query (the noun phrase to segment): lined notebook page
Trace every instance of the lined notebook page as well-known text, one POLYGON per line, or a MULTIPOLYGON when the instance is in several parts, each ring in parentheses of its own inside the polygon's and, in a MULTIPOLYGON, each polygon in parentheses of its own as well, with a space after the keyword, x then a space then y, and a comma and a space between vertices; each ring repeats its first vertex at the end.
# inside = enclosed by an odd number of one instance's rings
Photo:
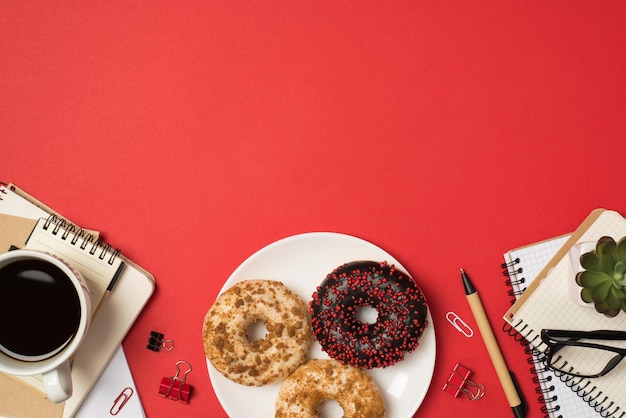
MULTIPOLYGON (((537 373, 538 384, 540 384, 547 414, 552 418, 562 417, 567 418, 595 418, 601 416, 593 409, 564 382, 549 369, 545 365, 541 360, 542 356, 533 353, 532 359, 537 373)), ((568 239, 570 235, 566 235, 509 251, 504 256, 505 262, 510 265, 511 286, 516 299, 519 297, 568 239)))
POLYGON ((99 241, 90 234, 83 235, 82 230, 69 229, 61 220, 39 219, 27 243, 25 248, 42 251, 58 255, 80 272, 87 283, 91 298, 92 312, 96 311, 104 297, 106 292, 119 276, 123 267, 123 263, 117 252, 99 241))
MULTIPOLYGON (((574 280, 575 272, 566 253, 543 278, 538 278, 538 285, 531 287, 532 291, 514 305, 504 318, 539 351, 544 352, 546 347, 540 340, 540 329, 593 330, 607 329, 618 330, 626 330, 626 313, 622 312, 616 318, 608 318, 596 312, 593 308, 583 307, 569 297, 568 291, 569 281, 574 280)), ((604 377, 589 379, 581 379, 578 383, 578 387, 583 390, 586 399, 599 408, 607 408, 609 413, 614 413, 616 417, 626 416, 626 362, 622 362, 604 377)), ((577 242, 596 241, 607 234, 617 240, 626 235, 626 221, 619 213, 612 211, 602 211, 587 229, 579 229, 574 234, 577 242)), ((614 343, 626 347, 626 342, 620 343, 614 343)))

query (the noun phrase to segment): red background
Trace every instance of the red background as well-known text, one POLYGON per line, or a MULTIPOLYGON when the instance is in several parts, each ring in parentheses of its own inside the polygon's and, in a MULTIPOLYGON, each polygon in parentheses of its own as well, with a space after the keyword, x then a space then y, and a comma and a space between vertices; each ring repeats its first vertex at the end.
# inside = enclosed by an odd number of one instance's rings
POLYGON ((458 275, 462 265, 475 281, 510 368, 517 374, 530 406, 529 418, 541 416, 523 348, 500 330, 509 302, 499 265, 506 250, 574 230, 593 208, 604 207, 626 213, 624 186, 626 81, 626 4, 622 2, 555 1, 259 2, 225 1, 146 2, 2 2, 0 17, 0 95, 1 181, 13 182, 83 226, 101 230, 109 241, 156 276, 158 290, 123 343, 147 416, 225 416, 213 392, 206 368, 200 335, 203 317, 231 272, 252 253, 277 239, 308 231, 336 231, 364 238, 392 253, 419 281, 429 299, 437 337, 437 360, 432 385, 415 417, 450 416, 461 411, 468 417, 511 415, 480 337, 466 339, 445 321, 445 313, 452 309, 475 328, 458 275), (192 362, 195 371, 187 377, 195 390, 189 406, 158 398, 158 384, 180 358, 192 362), (474 370, 474 380, 488 387, 484 400, 454 399, 440 389, 457 360, 474 370), (176 341, 173 352, 153 353, 145 349, 148 332, 155 329, 176 341))

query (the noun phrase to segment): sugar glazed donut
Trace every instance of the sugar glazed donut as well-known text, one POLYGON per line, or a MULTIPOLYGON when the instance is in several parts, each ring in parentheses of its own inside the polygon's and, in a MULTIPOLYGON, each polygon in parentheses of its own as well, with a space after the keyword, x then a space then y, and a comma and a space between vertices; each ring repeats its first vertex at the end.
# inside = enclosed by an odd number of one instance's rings
POLYGON ((238 383, 249 386, 260 386, 278 381, 286 377, 306 361, 306 354, 312 340, 310 318, 307 305, 300 297, 280 282, 265 280, 250 280, 238 283, 221 294, 205 316, 203 328, 203 338, 205 354, 215 368, 226 377, 238 383), (259 320, 263 321, 267 332, 264 338, 251 342, 247 335, 248 327, 259 320))
POLYGON ((405 354, 414 351, 427 324, 427 305, 423 293, 411 277, 384 262, 364 261, 356 261, 339 266, 325 278, 312 296, 310 307, 314 337, 330 357, 342 363, 368 369, 388 367, 404 359, 405 354), (365 323, 357 319, 357 311, 363 307, 375 308, 378 314, 376 323, 365 323))
POLYGON ((333 360, 324 360, 314 359, 301 366, 283 382, 277 398, 275 418, 294 418, 319 416, 318 408, 325 400, 334 400, 343 408, 343 418, 375 418, 384 417, 385 409, 383 400, 375 381, 363 370, 340 364, 333 360))

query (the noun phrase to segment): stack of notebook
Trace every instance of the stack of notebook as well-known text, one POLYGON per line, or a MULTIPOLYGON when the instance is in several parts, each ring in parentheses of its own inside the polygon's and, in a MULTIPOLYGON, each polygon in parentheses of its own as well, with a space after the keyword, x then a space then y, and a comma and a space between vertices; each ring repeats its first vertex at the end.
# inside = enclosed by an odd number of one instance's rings
POLYGON ((41 250, 58 255, 80 270, 86 278, 93 302, 94 312, 92 324, 84 341, 73 359, 72 368, 73 395, 62 404, 54 404, 45 398, 41 376, 20 377, 0 375, 0 392, 12 395, 0 397, 0 416, 35 418, 39 417, 54 418, 58 417, 69 418, 74 416, 96 382, 120 347, 121 342, 152 294, 155 284, 153 276, 101 240, 97 232, 80 228, 65 219, 45 205, 15 186, 0 184, 0 252, 6 252, 13 248, 27 248, 41 250))
POLYGON ((598 313, 592 308, 582 306, 572 299, 568 291, 569 281, 574 280, 575 272, 569 257, 569 251, 575 243, 596 241, 603 236, 610 236, 617 240, 626 235, 626 220, 617 212, 600 209, 594 211, 573 234, 552 239, 510 251, 505 254, 505 274, 509 277, 510 293, 514 298, 512 308, 504 315, 511 333, 528 345, 536 373, 535 381, 541 388, 540 402, 546 404, 541 408, 549 417, 584 417, 611 416, 617 418, 626 417, 626 360, 605 376, 586 379, 562 374, 548 369, 543 362, 546 347, 539 335, 542 329, 582 330, 586 331, 603 329, 626 330, 626 313, 622 312, 615 318, 608 318, 598 313))

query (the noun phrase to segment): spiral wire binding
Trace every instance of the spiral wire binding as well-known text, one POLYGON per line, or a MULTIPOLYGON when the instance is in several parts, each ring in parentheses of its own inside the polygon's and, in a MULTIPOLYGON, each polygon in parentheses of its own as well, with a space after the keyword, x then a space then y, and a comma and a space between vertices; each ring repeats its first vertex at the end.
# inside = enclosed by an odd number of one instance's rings
POLYGON ((499 266, 503 269, 502 272, 503 276, 508 277, 505 282, 505 286, 509 287, 508 294, 511 298, 510 302, 512 306, 518 297, 522 294, 526 287, 521 286, 526 283, 526 278, 522 276, 519 278, 515 277, 523 272, 523 267, 517 267, 521 262, 520 258, 517 258, 509 262, 503 263, 499 266))
MULTIPOLYGON (((542 405, 540 409, 545 418, 550 418, 550 414, 559 411, 561 407, 557 404, 558 396, 549 394, 555 390, 554 385, 549 386, 544 389, 542 383, 552 381, 552 376, 545 377, 540 373, 546 369, 538 371, 536 365, 533 355, 539 353, 529 342, 525 337, 523 333, 528 327, 524 324, 519 332, 512 326, 506 322, 501 329, 521 344, 524 348, 524 352, 527 357, 526 361, 530 366, 530 373, 534 375, 532 381, 535 385, 535 393, 538 395, 537 402, 542 405)), ((505 286, 509 287, 508 294, 511 298, 511 306, 517 299, 517 298, 527 288, 520 286, 526 283, 525 277, 515 277, 523 272, 523 268, 518 265, 522 262, 518 257, 510 262, 501 264, 502 271, 503 276, 508 277, 505 281, 505 286)), ((562 414, 555 417, 558 418, 563 418, 562 414)))
POLYGON ((57 217, 55 214, 51 214, 46 220, 43 226, 44 230, 49 231, 56 236, 61 232, 60 238, 83 251, 87 250, 90 255, 97 255, 100 260, 105 260, 108 255, 107 263, 112 265, 120 253, 120 249, 114 249, 108 244, 96 238, 91 234, 62 218, 57 217), (69 241, 66 240, 71 236, 73 238, 69 241))

